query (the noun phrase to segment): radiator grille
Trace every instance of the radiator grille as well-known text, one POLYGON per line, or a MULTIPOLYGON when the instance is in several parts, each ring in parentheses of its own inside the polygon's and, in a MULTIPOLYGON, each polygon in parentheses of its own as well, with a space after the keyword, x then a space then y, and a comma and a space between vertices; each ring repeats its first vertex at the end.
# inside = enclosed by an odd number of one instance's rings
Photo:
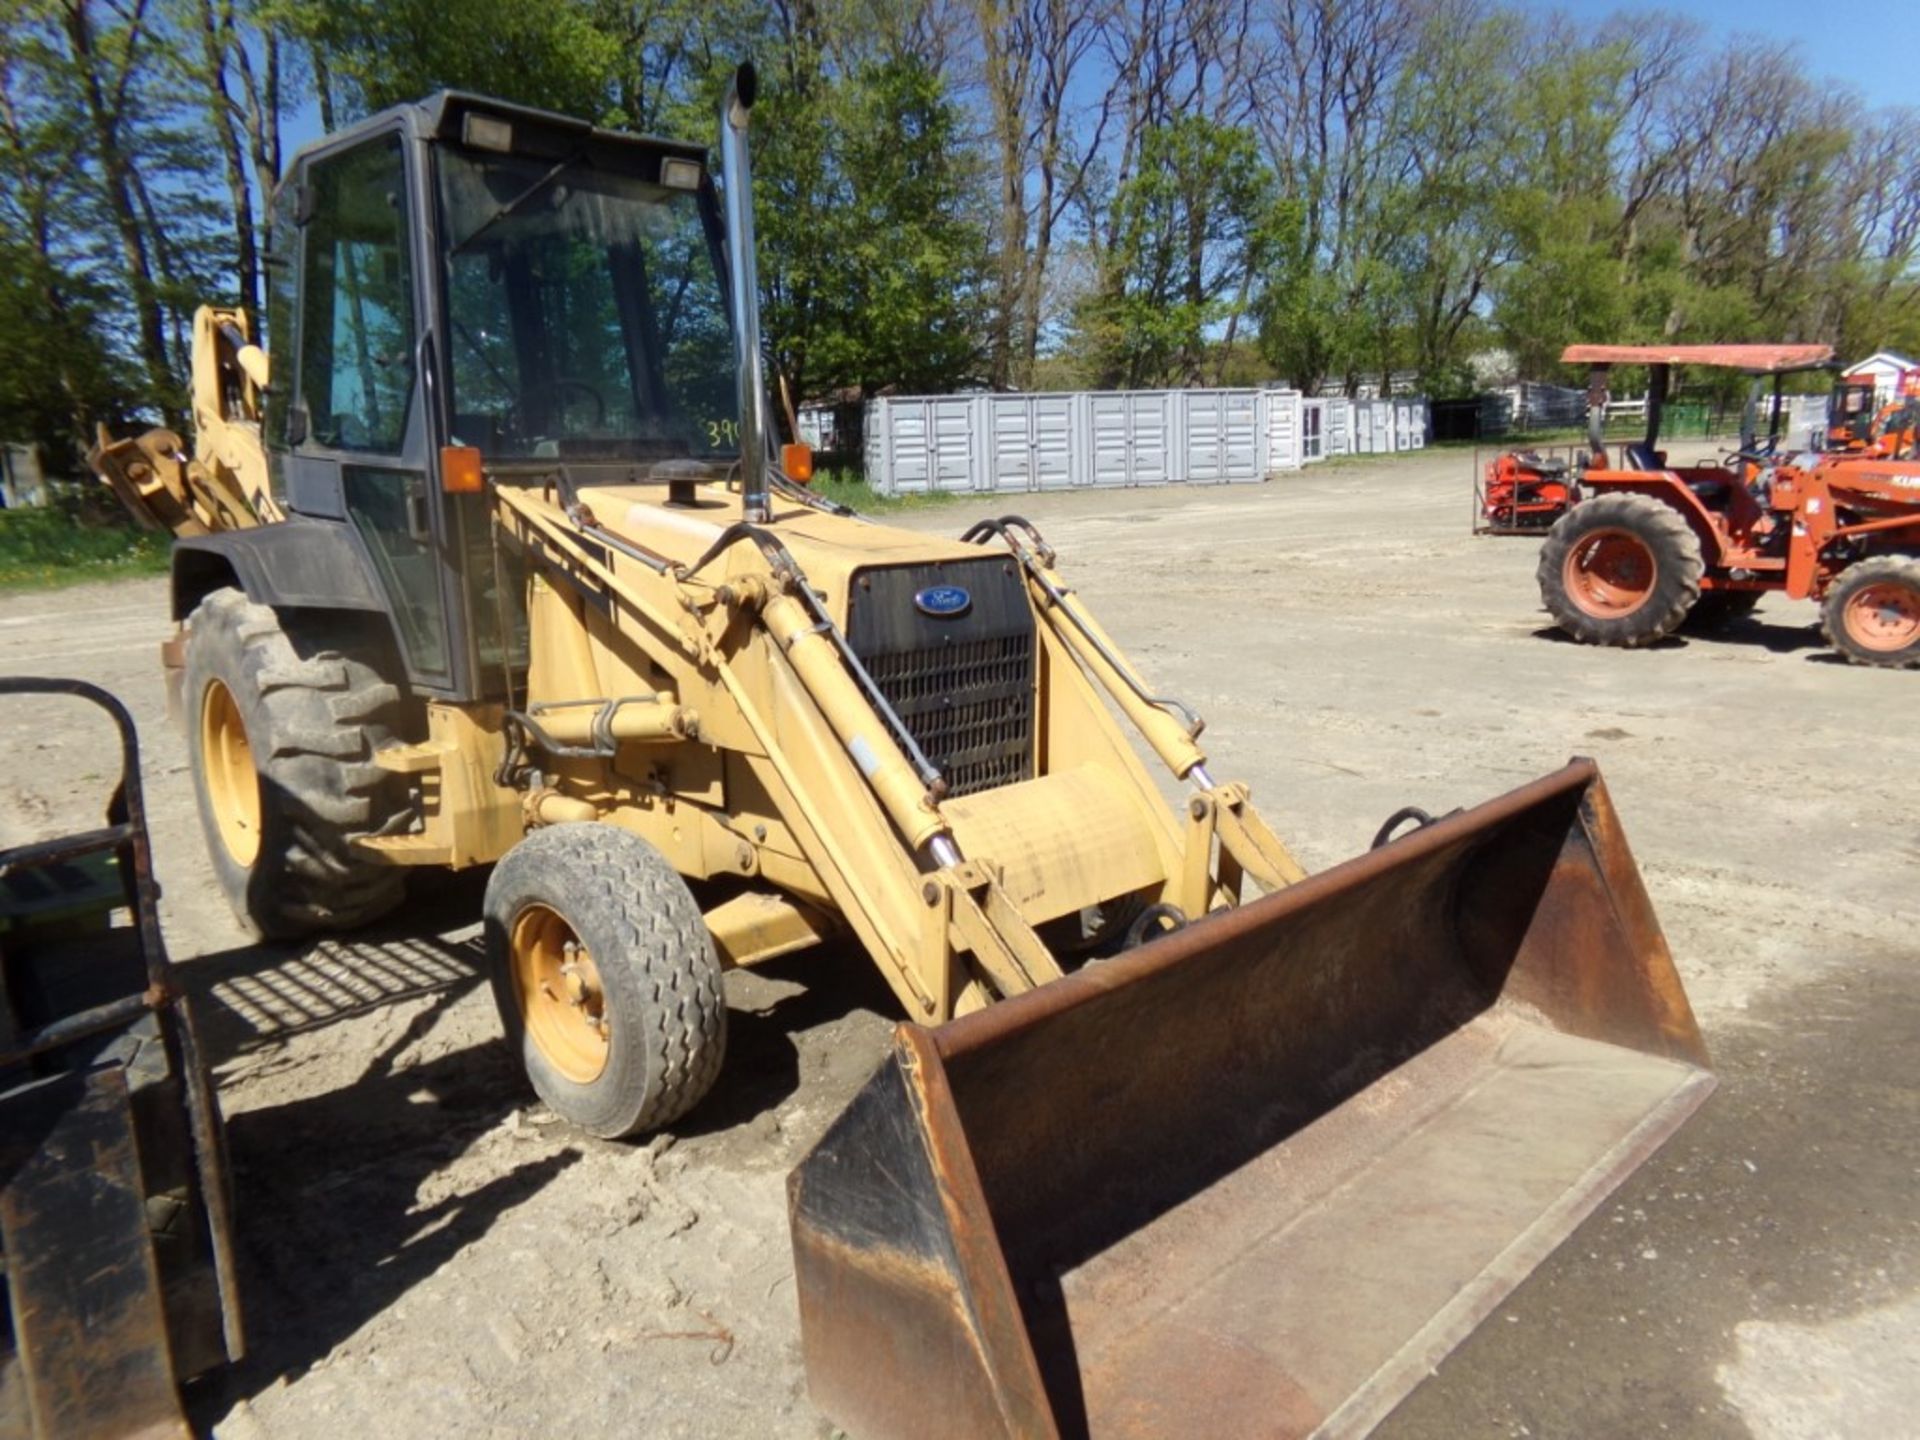
POLYGON ((1029 633, 955 642, 931 648, 863 658, 875 681, 933 764, 940 769, 954 795, 964 795, 1031 778, 1034 692, 1033 636, 1029 633))
POLYGON ((1032 778, 1034 762, 1036 644, 1033 619, 1018 569, 1004 555, 909 566, 877 567, 859 572, 848 599, 848 641, 911 736, 945 779, 952 795, 965 795, 1032 778), (932 616, 917 609, 915 594, 929 585, 962 586, 970 597, 969 609, 957 616, 932 616))

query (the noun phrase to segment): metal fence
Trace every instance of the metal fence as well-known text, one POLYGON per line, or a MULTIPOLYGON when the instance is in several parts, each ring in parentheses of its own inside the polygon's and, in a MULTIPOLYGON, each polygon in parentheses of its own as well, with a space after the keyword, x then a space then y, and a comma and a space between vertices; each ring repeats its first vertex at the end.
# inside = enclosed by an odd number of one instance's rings
POLYGON ((1587 391, 1583 388, 1562 386, 1533 382, 1522 382, 1502 392, 1511 404, 1511 425, 1522 431, 1585 427, 1587 414, 1587 391))
POLYGON ((1428 442, 1428 412, 1425 400, 1308 399, 1295 390, 1197 389, 1181 390, 885 397, 869 402, 864 420, 867 479, 878 493, 982 492, 1184 484, 1251 483, 1338 453, 1390 453, 1421 448, 1428 442))

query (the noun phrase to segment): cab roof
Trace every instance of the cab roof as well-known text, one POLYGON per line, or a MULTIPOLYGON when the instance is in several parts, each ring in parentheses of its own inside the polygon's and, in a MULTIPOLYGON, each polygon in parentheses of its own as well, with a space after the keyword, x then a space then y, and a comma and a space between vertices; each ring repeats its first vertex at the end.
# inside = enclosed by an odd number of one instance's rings
POLYGON ((1649 346, 1615 345, 1571 345, 1564 350, 1561 362, 1597 365, 1632 364, 1657 365, 1695 365, 1739 370, 1754 374, 1770 374, 1824 367, 1834 361, 1833 347, 1819 344, 1728 344, 1649 346))
POLYGON ((577 153, 597 164, 618 165, 620 157, 647 156, 655 166, 660 156, 671 155, 693 160, 705 167, 709 149, 704 143, 605 129, 575 117, 459 90, 440 90, 417 101, 396 104, 310 141, 293 154, 286 169, 289 175, 304 160, 348 146, 372 134, 392 128, 397 122, 415 137, 459 145, 466 115, 476 113, 506 121, 513 127, 512 153, 536 159, 553 159, 577 153))
POLYGON ((637 147, 655 151, 669 151, 704 163, 708 146, 680 139, 605 129, 572 116, 463 91, 443 90, 416 102, 425 130, 435 139, 459 141, 464 115, 473 111, 510 121, 518 121, 546 135, 567 135, 579 142, 612 147, 637 147))

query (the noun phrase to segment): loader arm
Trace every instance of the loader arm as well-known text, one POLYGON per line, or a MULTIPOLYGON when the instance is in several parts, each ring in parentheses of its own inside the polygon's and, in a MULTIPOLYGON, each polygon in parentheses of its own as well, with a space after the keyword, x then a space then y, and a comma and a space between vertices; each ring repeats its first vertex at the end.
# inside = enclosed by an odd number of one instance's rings
POLYGON ((1198 715, 1176 700, 1155 695, 1097 621, 1081 605, 1053 566, 1057 555, 1031 523, 1016 515, 978 523, 963 539, 1002 538, 1024 570, 1035 608, 1054 640, 1102 687, 1177 778, 1194 780, 1199 792, 1189 801, 1188 864, 1198 866, 1183 889, 1189 915, 1204 913, 1215 897, 1200 880, 1215 836, 1222 847, 1218 888, 1238 897, 1242 874, 1268 892, 1305 879, 1305 871, 1252 806, 1246 785, 1215 785, 1197 740, 1205 725, 1198 715))
POLYGON ((262 394, 269 381, 268 355, 253 342, 245 310, 201 305, 195 312, 190 381, 195 438, 190 454, 182 437, 162 427, 116 441, 102 425, 87 456, 89 466, 143 526, 187 538, 278 522, 286 517, 271 493, 267 455, 262 436, 262 394))
MULTIPOLYGON (((1244 786, 1215 783, 1194 737, 1201 723, 1176 703, 1156 698, 1060 579, 1031 526, 1010 538, 1040 645, 1041 765, 1028 781, 955 797, 853 650, 830 607, 778 531, 733 524, 682 560, 596 518, 621 513, 614 490, 567 497, 559 486, 499 485, 498 522, 537 576, 530 604, 536 660, 528 701, 644 688, 670 675, 672 702, 702 716, 700 740, 726 753, 728 801, 704 822, 750 853, 749 869, 807 903, 839 914, 874 958, 910 1016, 933 1024, 1060 978, 1064 968, 1039 931, 1064 910, 1143 893, 1173 922, 1239 902, 1242 877, 1274 890, 1301 878, 1300 867, 1253 809, 1244 786), (1112 712, 1133 723, 1172 772, 1196 784, 1185 814, 1169 815, 1112 712)), ((646 830, 649 818, 617 803, 612 817, 646 830)), ((657 523, 652 506, 628 505, 633 524, 657 523)))

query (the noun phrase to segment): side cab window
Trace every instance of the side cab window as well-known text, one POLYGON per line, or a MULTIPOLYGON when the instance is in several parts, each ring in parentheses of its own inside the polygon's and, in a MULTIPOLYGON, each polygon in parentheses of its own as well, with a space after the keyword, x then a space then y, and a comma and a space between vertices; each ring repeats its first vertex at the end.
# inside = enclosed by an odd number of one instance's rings
POLYGON ((310 439, 332 449, 396 455, 401 450, 414 382, 413 280, 408 244, 402 138, 397 134, 312 163, 307 176, 309 218, 304 239, 305 294, 300 327, 301 391, 310 439))

